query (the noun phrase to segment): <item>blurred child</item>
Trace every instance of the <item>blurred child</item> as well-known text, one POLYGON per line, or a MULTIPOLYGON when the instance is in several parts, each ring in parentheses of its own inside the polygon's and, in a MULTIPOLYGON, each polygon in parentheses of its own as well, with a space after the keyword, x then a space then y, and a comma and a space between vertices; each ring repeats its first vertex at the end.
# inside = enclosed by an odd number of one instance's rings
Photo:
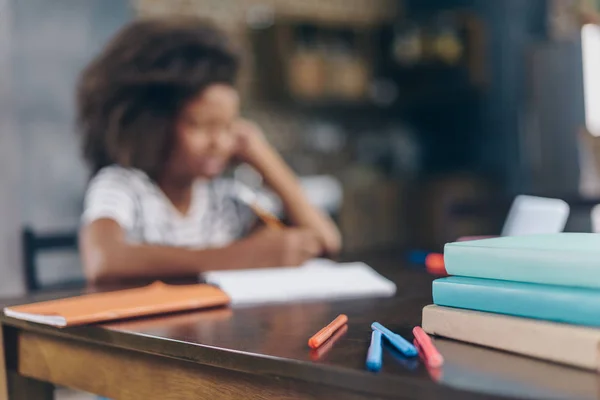
POLYGON ((298 265, 313 257, 338 252, 341 246, 339 233, 332 221, 309 203, 293 173, 277 152, 265 139, 259 127, 240 118, 240 100, 235 85, 239 59, 220 32, 195 18, 137 21, 127 26, 83 72, 78 89, 78 123, 83 139, 84 156, 95 173, 87 192, 80 236, 82 258, 86 275, 90 281, 194 275, 205 270, 266 267, 298 265), (250 211, 234 200, 232 185, 218 178, 233 160, 247 162, 263 175, 264 181, 281 197, 287 217, 294 227, 252 229, 254 220, 250 211))

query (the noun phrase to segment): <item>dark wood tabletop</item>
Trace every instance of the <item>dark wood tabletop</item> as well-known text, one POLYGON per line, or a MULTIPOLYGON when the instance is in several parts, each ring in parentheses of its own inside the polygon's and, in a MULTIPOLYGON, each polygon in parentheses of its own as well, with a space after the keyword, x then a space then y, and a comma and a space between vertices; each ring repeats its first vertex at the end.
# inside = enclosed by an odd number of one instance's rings
MULTIPOLYGON (((396 254, 381 254, 367 257, 366 261, 384 275, 396 282, 398 289, 396 297, 386 299, 367 299, 340 301, 323 301, 252 306, 240 306, 111 323, 106 325, 58 329, 1 317, 3 325, 64 339, 71 339, 108 347, 151 354, 269 379, 287 379, 329 388, 333 394, 338 390, 357 394, 357 398, 490 399, 508 397, 517 398, 596 399, 600 397, 598 376, 592 373, 451 341, 439 339, 435 342, 447 361, 441 370, 429 370, 417 359, 406 359, 389 347, 385 348, 383 369, 377 374, 365 370, 365 357, 369 342, 372 322, 377 321, 410 339, 412 327, 420 324, 422 307, 431 303, 431 276, 418 266, 409 266, 396 254), (347 328, 315 352, 307 346, 308 338, 342 312, 350 317, 347 328)), ((69 292, 64 294, 42 294, 34 299, 39 299, 74 294, 69 292)), ((24 302, 23 298, 8 303, 24 302)))

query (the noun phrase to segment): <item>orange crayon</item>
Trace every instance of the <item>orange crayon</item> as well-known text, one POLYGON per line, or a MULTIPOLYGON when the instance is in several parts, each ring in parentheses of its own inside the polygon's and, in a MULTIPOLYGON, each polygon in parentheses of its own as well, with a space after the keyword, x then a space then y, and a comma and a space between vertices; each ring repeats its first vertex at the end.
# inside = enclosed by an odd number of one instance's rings
POLYGON ((320 359, 331 350, 333 346, 348 330, 348 326, 344 324, 340 329, 336 331, 332 337, 328 340, 319 348, 310 350, 310 356, 311 360, 316 361, 320 359))
POLYGON ((313 336, 309 339, 308 344, 311 348, 315 349, 319 347, 326 341, 340 328, 347 323, 348 319, 347 315, 341 314, 334 320, 330 324, 323 328, 313 336))

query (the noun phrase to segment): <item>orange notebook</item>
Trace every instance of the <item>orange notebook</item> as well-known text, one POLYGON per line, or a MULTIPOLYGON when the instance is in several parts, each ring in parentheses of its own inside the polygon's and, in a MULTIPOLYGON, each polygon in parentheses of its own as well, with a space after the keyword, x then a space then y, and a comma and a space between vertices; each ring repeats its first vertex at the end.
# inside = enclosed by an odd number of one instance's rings
POLYGON ((156 282, 145 287, 109 292, 91 294, 62 299, 4 308, 4 315, 14 318, 60 327, 82 325, 129 318, 161 314, 165 313, 222 306, 229 304, 230 300, 228 294, 213 286, 204 284, 184 285, 168 285, 161 282, 156 282))

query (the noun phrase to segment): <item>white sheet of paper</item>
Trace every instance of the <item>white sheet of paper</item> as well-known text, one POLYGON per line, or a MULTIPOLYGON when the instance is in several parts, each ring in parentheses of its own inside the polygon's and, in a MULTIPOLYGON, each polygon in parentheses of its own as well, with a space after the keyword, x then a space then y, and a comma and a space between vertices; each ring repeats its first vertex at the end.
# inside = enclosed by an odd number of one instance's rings
POLYGON ((233 304, 277 303, 306 300, 323 299, 346 299, 368 297, 392 297, 396 291, 396 284, 380 275, 369 266, 361 262, 339 264, 329 260, 317 259, 311 261, 300 267, 285 267, 262 269, 222 271, 208 272, 202 275, 207 282, 218 286, 230 296, 233 304))

